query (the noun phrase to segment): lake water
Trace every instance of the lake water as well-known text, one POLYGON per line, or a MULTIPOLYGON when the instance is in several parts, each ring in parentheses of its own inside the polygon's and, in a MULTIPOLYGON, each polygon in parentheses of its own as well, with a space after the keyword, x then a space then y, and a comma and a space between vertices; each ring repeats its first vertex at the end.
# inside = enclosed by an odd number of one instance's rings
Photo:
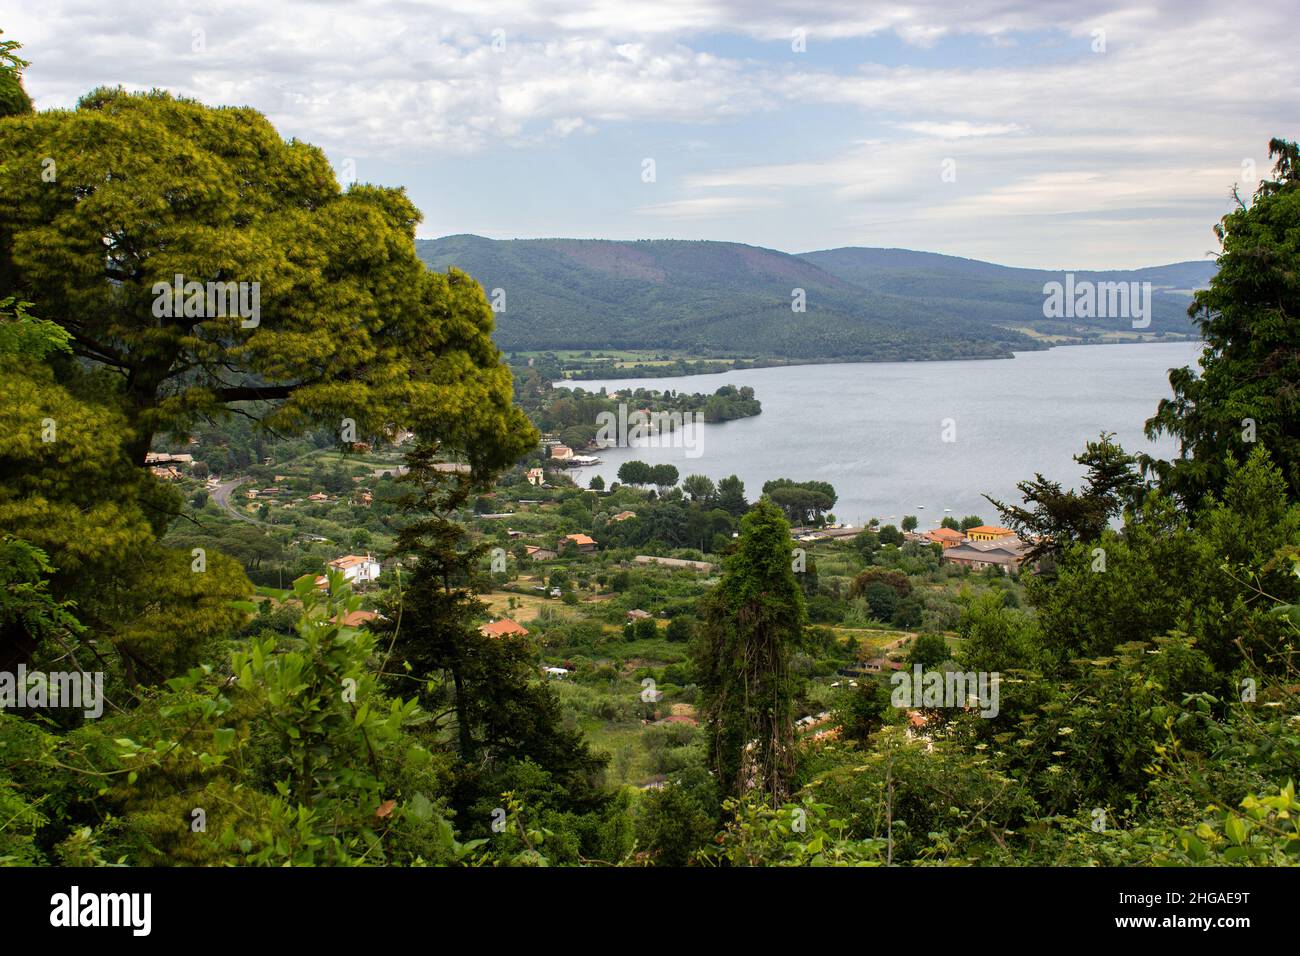
POLYGON ((711 393, 724 384, 753 386, 763 408, 761 416, 705 426, 688 437, 697 447, 612 447, 596 453, 603 463, 570 472, 584 488, 595 473, 614 482, 620 464, 630 459, 675 464, 682 476, 698 472, 716 480, 735 473, 744 481, 748 500, 755 501, 767 479, 827 480, 838 493, 837 520, 858 525, 873 517, 896 522, 905 514, 917 514, 922 529, 938 525, 946 509, 958 518, 974 513, 993 523, 998 516, 982 495, 1018 501, 1015 483, 1041 473, 1072 488, 1083 471, 1071 458, 1102 431, 1113 431, 1126 450, 1176 454, 1174 441, 1147 442, 1141 431, 1161 398, 1169 397, 1168 369, 1196 363, 1201 343, 1179 342, 1065 347, 1021 353, 1010 360, 788 366, 663 379, 620 379, 572 383, 590 391, 627 387, 711 393))

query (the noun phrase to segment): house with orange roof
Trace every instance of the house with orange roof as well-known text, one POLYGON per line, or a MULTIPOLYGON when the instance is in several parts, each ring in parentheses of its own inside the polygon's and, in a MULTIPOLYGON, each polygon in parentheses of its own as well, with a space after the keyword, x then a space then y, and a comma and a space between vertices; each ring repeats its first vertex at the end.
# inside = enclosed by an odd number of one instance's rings
POLYGON ((511 619, 503 618, 503 619, 486 623, 478 629, 483 636, 500 638, 510 636, 525 636, 529 633, 526 628, 511 619))
POLYGON ((930 542, 939 544, 944 548, 956 547, 964 542, 965 538, 959 531, 949 528, 941 527, 924 533, 923 537, 930 542))
POLYGON ((580 553, 590 553, 595 551, 597 544, 594 539, 587 535, 582 533, 565 535, 558 543, 558 547, 561 551, 571 541, 580 553))
POLYGON ((349 584, 365 583, 377 580, 380 575, 380 563, 368 554, 364 556, 354 555, 347 555, 328 562, 328 567, 343 574, 349 584))
POLYGON ((996 526, 981 525, 967 530, 966 535, 967 539, 973 541, 991 541, 1011 537, 1015 537, 1015 533, 1012 529, 996 526))

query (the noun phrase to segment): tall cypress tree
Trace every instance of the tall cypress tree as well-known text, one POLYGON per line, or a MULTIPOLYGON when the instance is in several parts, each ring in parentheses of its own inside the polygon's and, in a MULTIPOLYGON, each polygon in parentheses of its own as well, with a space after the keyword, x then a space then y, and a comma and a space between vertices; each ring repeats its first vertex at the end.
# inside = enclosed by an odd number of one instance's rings
POLYGON ((721 790, 731 796, 757 789, 776 807, 787 797, 794 770, 794 734, 791 709, 796 684, 790 672, 791 653, 801 640, 805 613, 804 598, 792 567, 792 545, 789 526, 780 508, 764 497, 743 519, 737 549, 725 558, 723 579, 702 602, 702 624, 695 657, 701 678, 703 715, 709 729, 709 757, 721 790))

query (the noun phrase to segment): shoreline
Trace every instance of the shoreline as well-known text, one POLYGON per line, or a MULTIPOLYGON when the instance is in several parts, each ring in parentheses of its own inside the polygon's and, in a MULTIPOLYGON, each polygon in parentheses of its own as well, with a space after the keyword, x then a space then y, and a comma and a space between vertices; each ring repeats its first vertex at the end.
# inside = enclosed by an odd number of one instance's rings
MULTIPOLYGON (((1113 342, 1065 342, 1050 344, 1042 348, 1016 350, 1006 355, 990 356, 986 355, 907 359, 889 358, 862 358, 790 360, 780 359, 744 359, 745 365, 720 370, 684 371, 674 370, 671 375, 637 374, 635 368, 612 370, 618 374, 596 374, 579 378, 559 378, 551 381, 551 388, 579 387, 584 382, 599 382, 625 379, 651 381, 658 379, 688 378, 748 371, 766 368, 800 367, 830 365, 881 364, 935 364, 955 362, 987 361, 991 362, 1013 360, 1020 355, 1051 351, 1060 348, 1086 348, 1110 346, 1138 346, 1200 342, 1204 340, 1191 335, 1113 342)), ((717 361, 713 359, 699 359, 700 362, 717 361)))

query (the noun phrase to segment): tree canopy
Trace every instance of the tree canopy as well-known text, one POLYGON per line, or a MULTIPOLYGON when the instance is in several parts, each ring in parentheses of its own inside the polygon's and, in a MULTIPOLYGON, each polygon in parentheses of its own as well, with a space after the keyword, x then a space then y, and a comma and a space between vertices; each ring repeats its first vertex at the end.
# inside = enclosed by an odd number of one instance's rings
POLYGON ((1206 344, 1199 374, 1186 366, 1169 374, 1174 397, 1160 401, 1156 414, 1145 423, 1148 437, 1170 434, 1180 442, 1180 457, 1167 463, 1144 455, 1143 466, 1195 511, 1206 495, 1222 490, 1227 479, 1226 456, 1230 453, 1242 461, 1255 443, 1265 446, 1285 477, 1292 496, 1300 495, 1300 232, 1295 228, 1300 215, 1300 152, 1295 142, 1274 138, 1268 148, 1275 160, 1274 179, 1261 182, 1251 202, 1226 215, 1214 229, 1222 244, 1217 271, 1208 288, 1197 292, 1189 312, 1199 325, 1206 344))
POLYGON ((462 452, 480 470, 511 464, 531 442, 532 429, 511 402, 510 376, 491 340, 492 314, 480 286, 454 269, 443 275, 427 271, 414 253, 414 230, 421 217, 402 190, 356 184, 341 191, 323 151, 296 140, 284 141, 262 115, 248 108, 214 108, 159 92, 136 94, 102 88, 82 97, 76 109, 12 115, 0 121, 0 287, 32 303, 36 313, 69 331, 76 356, 113 373, 131 432, 126 449, 141 464, 155 432, 184 432, 195 420, 240 402, 265 401, 267 425, 285 431, 324 421, 341 428, 344 442, 406 426, 462 452), (177 283, 244 283, 241 312, 186 294, 185 308, 159 308, 160 298, 177 283))

